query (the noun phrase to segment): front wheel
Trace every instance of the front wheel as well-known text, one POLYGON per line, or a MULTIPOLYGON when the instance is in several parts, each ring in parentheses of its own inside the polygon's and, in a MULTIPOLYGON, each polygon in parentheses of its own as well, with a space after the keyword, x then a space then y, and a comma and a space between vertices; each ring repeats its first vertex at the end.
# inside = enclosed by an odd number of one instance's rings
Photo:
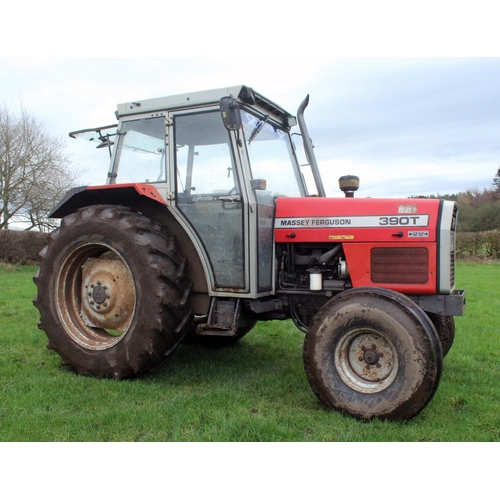
POLYGON ((306 335, 304 345, 304 362, 306 374, 312 389, 322 403, 331 408, 359 419, 380 418, 394 420, 404 420, 413 417, 425 407, 432 398, 438 386, 442 368, 442 352, 435 328, 425 313, 408 298, 396 292, 374 288, 358 288, 339 294, 324 305, 315 316, 306 335))
POLYGON ((185 261, 176 250, 176 240, 163 234, 160 226, 149 219, 124 207, 98 205, 84 208, 64 218, 60 228, 50 234, 48 246, 40 253, 41 262, 40 269, 34 278, 39 291, 34 303, 41 313, 39 327, 45 331, 49 340, 48 347, 58 352, 64 365, 69 365, 79 374, 120 379, 150 371, 164 362, 182 340, 185 326, 190 317, 188 299, 191 287, 184 277, 185 261))

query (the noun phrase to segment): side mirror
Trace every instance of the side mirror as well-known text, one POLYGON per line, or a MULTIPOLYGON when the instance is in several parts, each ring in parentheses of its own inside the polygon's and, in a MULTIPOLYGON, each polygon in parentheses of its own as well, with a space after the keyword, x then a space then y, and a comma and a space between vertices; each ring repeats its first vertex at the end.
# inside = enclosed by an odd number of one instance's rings
POLYGON ((267 188, 267 183, 265 179, 254 179, 250 181, 251 188, 254 190, 266 190, 267 188))
POLYGON ((220 99, 220 107, 222 119, 225 127, 229 130, 238 130, 242 127, 241 118, 239 112, 239 108, 237 102, 232 95, 228 97, 224 97, 220 99))

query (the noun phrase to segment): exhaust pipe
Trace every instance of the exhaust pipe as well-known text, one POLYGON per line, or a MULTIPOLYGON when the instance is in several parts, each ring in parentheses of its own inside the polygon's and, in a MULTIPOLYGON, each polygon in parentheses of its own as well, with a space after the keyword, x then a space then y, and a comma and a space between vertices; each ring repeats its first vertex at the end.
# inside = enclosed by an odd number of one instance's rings
POLYGON ((326 196, 321 177, 315 157, 312 145, 312 142, 309 136, 306 124, 304 118, 304 111, 309 102, 309 96, 308 94, 299 107, 297 113, 297 118, 299 127, 302 137, 304 148, 308 162, 310 166, 317 189, 319 197, 326 197, 326 196))

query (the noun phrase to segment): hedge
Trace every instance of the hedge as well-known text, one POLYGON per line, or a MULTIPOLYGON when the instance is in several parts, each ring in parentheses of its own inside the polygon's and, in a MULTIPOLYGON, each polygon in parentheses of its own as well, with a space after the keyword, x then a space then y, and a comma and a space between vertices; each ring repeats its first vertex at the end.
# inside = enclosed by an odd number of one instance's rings
POLYGON ((471 258, 492 259, 500 259, 500 230, 490 230, 492 231, 477 232, 457 233, 457 257, 463 259, 471 258))
MULTIPOLYGON (((5 262, 14 264, 35 265, 38 263, 38 254, 47 243, 48 234, 32 231, 20 231, 0 230, 0 262, 5 262)), ((457 233, 457 258, 462 259, 500 259, 500 230, 494 230, 483 232, 457 233)))
POLYGON ((0 262, 4 262, 13 264, 30 265, 34 265, 38 264, 38 253, 46 246, 48 239, 48 234, 34 231, 24 231, 0 230, 0 262))

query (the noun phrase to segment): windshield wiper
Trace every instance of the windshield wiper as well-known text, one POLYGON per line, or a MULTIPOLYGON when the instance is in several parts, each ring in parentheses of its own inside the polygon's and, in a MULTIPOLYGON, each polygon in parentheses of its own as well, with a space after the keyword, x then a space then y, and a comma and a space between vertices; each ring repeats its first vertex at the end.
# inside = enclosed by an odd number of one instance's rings
POLYGON ((257 124, 252 132, 248 141, 249 145, 255 138, 262 129, 265 124, 269 118, 269 115, 265 115, 265 117, 260 121, 257 124))

